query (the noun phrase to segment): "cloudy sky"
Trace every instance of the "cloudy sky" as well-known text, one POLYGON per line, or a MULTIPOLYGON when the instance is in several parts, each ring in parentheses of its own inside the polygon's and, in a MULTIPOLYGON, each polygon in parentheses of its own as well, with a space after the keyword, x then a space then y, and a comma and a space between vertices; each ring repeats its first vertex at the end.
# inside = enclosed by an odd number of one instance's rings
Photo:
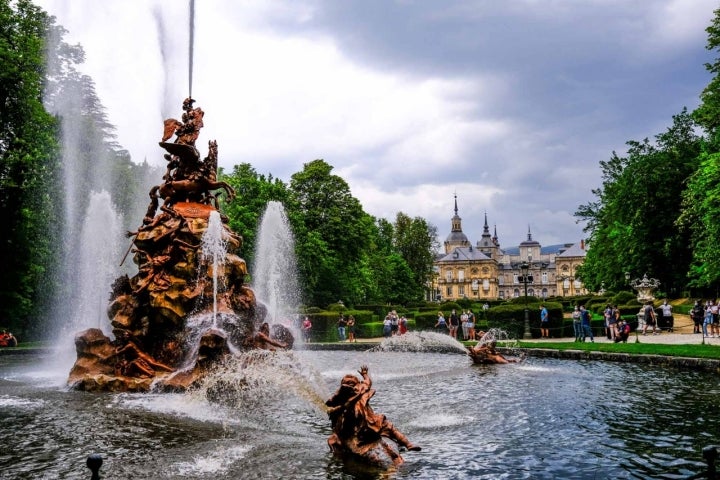
MULTIPOLYGON (((712 59, 705 31, 720 3, 709 0, 475 0, 316 0, 196 0, 192 94, 205 113, 205 127, 197 144, 204 155, 208 139, 218 140, 221 167, 250 162, 258 172, 288 180, 308 162, 321 157, 347 182, 368 213, 393 220, 397 212, 423 217, 438 227, 441 242, 449 233, 456 193, 464 231, 473 243, 480 238, 485 213, 491 230, 496 226, 502 247, 514 246, 525 239, 529 225, 534 239, 547 244, 579 241, 584 235, 573 214, 578 206, 594 199, 590 190, 601 185, 599 162, 610 158, 613 150, 623 154, 627 140, 641 140, 665 131, 683 107, 693 110, 710 78, 703 65, 712 59)), ((159 146, 163 118, 180 118, 182 101, 189 93, 189 2, 106 0, 35 0, 69 31, 65 41, 82 44, 88 57, 81 70, 91 76, 121 143, 136 161, 164 164, 159 146)))

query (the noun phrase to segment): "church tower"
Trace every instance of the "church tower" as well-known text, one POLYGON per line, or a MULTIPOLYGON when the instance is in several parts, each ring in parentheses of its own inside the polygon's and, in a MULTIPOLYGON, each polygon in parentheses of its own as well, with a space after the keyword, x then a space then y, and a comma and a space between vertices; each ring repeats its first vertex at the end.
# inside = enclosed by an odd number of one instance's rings
POLYGON ((466 235, 462 232, 461 219, 458 214, 457 197, 455 193, 454 200, 455 198, 454 215, 451 220, 451 231, 444 243, 445 253, 448 254, 458 247, 470 247, 471 245, 466 235))
POLYGON ((487 220, 487 213, 485 213, 483 232, 480 240, 476 244, 478 249, 489 257, 495 259, 497 258, 497 252, 499 247, 499 243, 497 240, 497 235, 491 236, 487 220))

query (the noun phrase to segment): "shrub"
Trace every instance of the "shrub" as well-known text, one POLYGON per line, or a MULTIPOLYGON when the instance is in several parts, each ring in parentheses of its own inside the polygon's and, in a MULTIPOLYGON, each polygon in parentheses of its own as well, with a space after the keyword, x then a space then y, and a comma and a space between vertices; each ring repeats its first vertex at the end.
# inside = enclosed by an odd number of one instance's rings
POLYGON ((621 291, 616 294, 612 297, 611 302, 614 305, 629 305, 635 302, 640 303, 637 300, 636 295, 631 292, 627 291, 621 291))

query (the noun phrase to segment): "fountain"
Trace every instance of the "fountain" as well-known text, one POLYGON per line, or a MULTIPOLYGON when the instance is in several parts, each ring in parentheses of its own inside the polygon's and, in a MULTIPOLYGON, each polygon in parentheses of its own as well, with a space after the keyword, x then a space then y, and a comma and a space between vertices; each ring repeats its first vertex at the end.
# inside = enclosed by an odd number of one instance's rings
POLYGON ((644 304, 649 301, 654 301, 655 299, 653 292, 658 288, 660 284, 659 280, 652 278, 648 278, 647 274, 644 274, 642 279, 635 279, 630 282, 631 287, 638 292, 637 299, 640 303, 644 304))
POLYGON ((274 324, 281 324, 288 327, 296 327, 291 320, 295 318, 300 301, 300 292, 297 280, 294 237, 282 204, 276 201, 269 201, 261 219, 258 232, 253 270, 252 286, 257 298, 268 310, 267 318, 274 324))
MULTIPOLYGON (((223 189, 230 200, 235 196, 229 185, 216 179, 218 149, 216 141, 210 141, 208 155, 201 160, 195 142, 203 125, 204 111, 193 106, 195 100, 188 98, 184 101, 182 121, 168 118, 160 146, 166 150, 167 169, 161 184, 152 188, 150 194, 151 201, 142 224, 136 232, 131 232, 133 260, 139 270, 133 277, 121 276, 114 281, 108 311, 114 339, 109 338, 100 328, 89 328, 75 336, 77 359, 67 382, 74 388, 82 390, 147 391, 151 389, 184 390, 197 383, 216 365, 220 363, 230 354, 257 346, 256 334, 265 319, 266 309, 257 304, 254 293, 245 283, 247 268, 244 260, 236 254, 242 245, 242 238, 228 228, 218 209, 217 190, 223 189), (166 142, 175 133, 175 142, 166 142)), ((273 336, 284 345, 292 346, 292 334, 281 326, 273 329, 273 336)))

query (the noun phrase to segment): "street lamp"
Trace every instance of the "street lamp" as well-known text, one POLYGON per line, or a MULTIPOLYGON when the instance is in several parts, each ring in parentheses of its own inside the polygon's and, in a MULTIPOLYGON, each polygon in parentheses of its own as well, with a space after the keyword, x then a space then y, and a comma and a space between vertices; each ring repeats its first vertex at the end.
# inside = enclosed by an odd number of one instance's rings
POLYGON ((524 301, 525 305, 524 314, 524 330, 523 339, 531 339, 532 337, 530 329, 530 325, 529 318, 527 285, 528 285, 530 264, 524 261, 519 266, 522 273, 521 280, 524 285, 524 293, 525 297, 524 301))

